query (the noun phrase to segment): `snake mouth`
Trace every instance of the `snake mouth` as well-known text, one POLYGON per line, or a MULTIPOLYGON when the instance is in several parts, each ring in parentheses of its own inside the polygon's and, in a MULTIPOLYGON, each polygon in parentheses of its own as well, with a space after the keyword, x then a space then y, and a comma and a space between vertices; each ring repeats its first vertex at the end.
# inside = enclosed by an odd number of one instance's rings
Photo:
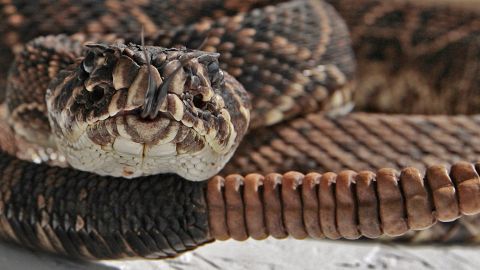
MULTIPOLYGON (((112 158, 116 164, 102 164, 101 168, 97 168, 97 174, 115 174, 113 167, 121 166, 121 171, 115 173, 119 176, 132 177, 156 172, 153 168, 159 169, 163 172, 172 172, 177 173, 190 180, 209 178, 212 173, 218 172, 233 153, 236 134, 232 124, 225 129, 234 135, 229 136, 228 141, 224 148, 219 147, 215 140, 217 130, 222 129, 217 125, 211 127, 195 124, 199 121, 189 121, 188 118, 177 119, 169 112, 160 110, 155 118, 142 118, 142 107, 130 110, 122 110, 113 116, 89 124, 85 133, 87 138, 84 136, 77 141, 84 141, 88 138, 92 142, 84 145, 97 145, 104 155, 112 158)), ((212 117, 210 123, 219 123, 212 117)))
POLYGON ((198 152, 207 147, 211 148, 214 153, 224 154, 230 150, 235 142, 236 132, 230 121, 229 114, 223 109, 218 113, 193 113, 190 108, 185 108, 184 103, 178 103, 179 98, 170 93, 165 100, 166 105, 162 105, 154 118, 142 118, 143 108, 139 107, 132 109, 123 109, 105 119, 100 119, 87 123, 86 132, 88 138, 94 143, 101 146, 105 151, 114 151, 124 155, 131 155, 145 157, 158 157, 172 155, 179 155, 198 152), (222 144, 218 144, 220 137, 224 137, 226 141, 222 144))
POLYGON ((120 173, 111 173, 111 169, 101 169, 96 173, 127 177, 164 172, 178 172, 174 165, 163 168, 157 161, 161 163, 188 159, 189 164, 197 162, 208 168, 208 173, 188 173, 188 179, 192 179, 197 175, 203 178, 219 171, 233 153, 247 129, 249 116, 247 96, 244 89, 230 76, 219 69, 218 55, 214 54, 183 49, 167 49, 156 47, 150 47, 117 45, 113 46, 97 45, 90 47, 85 58, 76 63, 75 67, 61 75, 53 81, 47 94, 47 105, 49 109, 49 117, 59 148, 67 151, 66 158, 75 168, 86 169, 86 165, 107 168, 128 164, 128 170, 124 170, 120 173), (107 166, 89 162, 74 151, 105 157, 111 164, 107 166), (146 162, 149 167, 156 167, 161 169, 144 169, 146 162), (135 160, 138 164, 131 165, 127 159, 135 160), (69 155, 74 157, 69 160, 69 155))

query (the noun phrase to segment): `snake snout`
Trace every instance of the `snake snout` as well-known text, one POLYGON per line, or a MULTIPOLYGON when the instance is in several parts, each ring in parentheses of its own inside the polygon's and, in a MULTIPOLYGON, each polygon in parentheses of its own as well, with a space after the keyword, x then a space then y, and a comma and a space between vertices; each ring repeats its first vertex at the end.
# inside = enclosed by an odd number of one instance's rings
POLYGON ((147 88, 145 96, 145 100, 141 116, 144 118, 155 118, 164 103, 168 92, 187 97, 192 97, 193 106, 198 109, 205 110, 207 104, 214 95, 212 89, 220 89, 223 83, 224 77, 223 73, 219 68, 218 58, 219 54, 210 54, 198 52, 193 52, 183 55, 176 59, 165 64, 163 69, 164 77, 163 81, 155 80, 158 77, 156 69, 148 68, 147 88))
POLYGON ((171 49, 133 45, 114 45, 92 44, 88 48, 83 59, 74 66, 63 72, 52 82, 47 99, 50 120, 58 147, 73 167, 101 174, 129 177, 160 173, 177 173, 191 180, 203 180, 218 172, 233 154, 247 130, 249 121, 249 102, 248 95, 239 82, 221 70, 218 60, 220 54, 183 49, 171 49))

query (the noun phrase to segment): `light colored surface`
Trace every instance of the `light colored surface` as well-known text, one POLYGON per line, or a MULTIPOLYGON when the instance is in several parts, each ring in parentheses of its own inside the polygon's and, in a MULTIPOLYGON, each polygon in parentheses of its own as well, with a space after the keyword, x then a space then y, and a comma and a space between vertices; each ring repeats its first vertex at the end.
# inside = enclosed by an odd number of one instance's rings
POLYGON ((142 260, 126 261, 106 261, 99 263, 92 263, 73 261, 36 252, 27 251, 18 247, 4 244, 0 244, 0 269, 4 270, 32 269, 45 270, 73 270, 82 269, 105 270, 123 270, 190 269, 268 270, 315 269, 407 269, 411 270, 434 269, 480 269, 480 247, 466 246, 451 246, 447 247, 437 246, 424 246, 416 247, 375 243, 338 241, 288 240, 276 240, 271 239, 264 241, 255 241, 237 242, 231 241, 213 243, 174 259, 160 261, 156 260, 146 261, 142 260))

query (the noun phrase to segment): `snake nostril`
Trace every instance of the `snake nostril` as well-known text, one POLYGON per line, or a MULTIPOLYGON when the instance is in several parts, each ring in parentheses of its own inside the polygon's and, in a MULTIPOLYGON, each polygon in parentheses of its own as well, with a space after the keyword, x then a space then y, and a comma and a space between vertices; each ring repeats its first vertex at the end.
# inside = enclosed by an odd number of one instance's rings
POLYGON ((82 63, 82 67, 85 72, 90 73, 92 72, 94 64, 95 58, 95 53, 91 51, 90 51, 85 58, 82 63))
POLYGON ((97 86, 96 85, 91 93, 91 98, 93 102, 98 102, 102 100, 105 95, 105 89, 102 87, 98 85, 97 86))
POLYGON ((193 103, 196 108, 203 109, 206 107, 207 103, 208 102, 203 101, 203 96, 200 94, 198 94, 193 97, 193 103))

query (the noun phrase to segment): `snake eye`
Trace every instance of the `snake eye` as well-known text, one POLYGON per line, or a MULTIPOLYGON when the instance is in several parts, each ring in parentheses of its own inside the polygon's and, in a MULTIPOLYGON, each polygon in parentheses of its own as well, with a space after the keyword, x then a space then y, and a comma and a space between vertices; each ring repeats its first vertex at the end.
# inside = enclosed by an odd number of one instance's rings
POLYGON ((219 71, 213 74, 211 80, 213 84, 215 84, 222 83, 224 79, 224 75, 223 71, 219 70, 219 71))
POLYGON ((85 72, 90 73, 92 72, 94 65, 95 58, 96 54, 92 51, 89 51, 87 55, 83 61, 82 63, 82 67, 85 72))
POLYGON ((218 61, 215 59, 209 64, 208 65, 208 73, 212 84, 217 84, 223 80, 224 79, 224 75, 222 71, 220 69, 218 61))
POLYGON ((211 73, 215 73, 219 72, 219 65, 217 61, 215 61, 211 62, 208 66, 208 72, 211 73))

